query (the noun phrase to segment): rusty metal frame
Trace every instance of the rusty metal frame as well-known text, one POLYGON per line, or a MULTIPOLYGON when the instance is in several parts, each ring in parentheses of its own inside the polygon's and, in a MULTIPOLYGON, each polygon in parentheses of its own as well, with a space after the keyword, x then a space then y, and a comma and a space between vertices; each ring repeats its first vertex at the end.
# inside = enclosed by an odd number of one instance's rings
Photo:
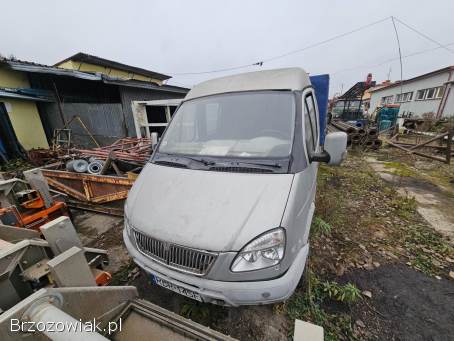
POLYGON ((134 181, 134 180, 128 178, 112 176, 87 174, 45 169, 42 169, 42 173, 47 180, 49 185, 83 202, 102 203, 125 199, 134 181), (79 190, 69 185, 68 182, 72 182, 78 185, 79 190))

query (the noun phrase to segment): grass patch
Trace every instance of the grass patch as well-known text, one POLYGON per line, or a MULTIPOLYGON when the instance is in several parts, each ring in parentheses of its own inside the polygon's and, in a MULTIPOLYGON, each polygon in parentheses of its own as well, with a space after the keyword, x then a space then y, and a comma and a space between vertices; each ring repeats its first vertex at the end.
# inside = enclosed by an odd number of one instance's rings
POLYGON ((306 284, 304 289, 295 293, 285 304, 284 309, 286 313, 291 320, 298 319, 305 321, 310 321, 315 324, 323 326, 325 334, 325 340, 331 341, 344 339, 349 340, 356 340, 353 331, 352 318, 346 313, 336 313, 327 311, 324 307, 328 301, 334 300, 343 305, 348 305, 353 304, 362 298, 359 289, 351 283, 341 285, 333 281, 322 281, 308 268, 306 276, 306 284))
POLYGON ((332 225, 328 223, 321 218, 316 216, 313 220, 312 223, 311 232, 315 235, 330 235, 332 230, 332 225))
POLYGON ((206 324, 210 317, 210 307, 205 304, 191 301, 186 303, 185 303, 181 306, 180 311, 180 315, 195 321, 200 321, 200 323, 206 322, 204 323, 206 324))
MULTIPOLYGON (((365 246, 367 250, 377 253, 390 252, 412 267, 429 275, 446 275, 447 264, 446 257, 454 258, 454 249, 442 235, 431 227, 417 212, 417 204, 414 198, 400 195, 393 186, 383 181, 369 166, 365 161, 358 157, 350 157, 342 167, 329 170, 320 167, 321 171, 318 180, 318 190, 316 204, 316 218, 313 227, 315 231, 320 230, 324 223, 331 225, 331 236, 319 232, 313 234, 317 237, 312 242, 312 251, 315 255, 314 260, 318 266, 328 272, 333 271, 324 264, 331 262, 333 255, 343 255, 338 259, 346 265, 355 263, 371 256, 354 247, 361 245, 365 246), (377 233, 380 239, 374 239, 371 233, 377 233), (319 248, 328 249, 324 254, 319 248), (352 240, 345 244, 344 239, 352 240)), ((390 168, 409 169, 406 165, 395 161, 386 163, 390 168)))
MULTIPOLYGON (((352 283, 343 284, 337 278, 350 271, 371 271, 375 268, 390 263, 402 263, 429 275, 446 275, 450 265, 446 260, 447 257, 454 259, 454 251, 445 238, 431 227, 418 213, 415 199, 402 196, 397 192, 396 188, 382 180, 363 158, 359 156, 351 155, 341 167, 333 168, 321 165, 319 169, 315 216, 312 223, 311 240, 311 253, 303 285, 281 308, 292 321, 296 318, 314 323, 324 327, 326 340, 355 340, 362 335, 361 328, 353 324, 353 315, 359 306, 367 305, 365 300, 355 307, 362 296, 359 289, 352 283)), ((387 168, 395 170, 401 175, 407 176, 415 172, 409 167, 397 162, 387 162, 387 168)), ((370 329, 369 324, 366 333, 373 335, 380 335, 380 330, 370 329)))
POLYGON ((389 173, 392 174, 400 176, 409 177, 417 175, 415 171, 410 168, 410 167, 403 163, 397 162, 393 161, 395 162, 385 162, 384 165, 385 169, 389 169, 389 173))
POLYGON ((390 200, 389 205, 395 209, 395 213, 400 217, 404 219, 411 219, 412 215, 413 215, 417 214, 416 208, 417 208, 416 200, 412 197, 405 197, 401 196, 396 193, 395 193, 390 200))

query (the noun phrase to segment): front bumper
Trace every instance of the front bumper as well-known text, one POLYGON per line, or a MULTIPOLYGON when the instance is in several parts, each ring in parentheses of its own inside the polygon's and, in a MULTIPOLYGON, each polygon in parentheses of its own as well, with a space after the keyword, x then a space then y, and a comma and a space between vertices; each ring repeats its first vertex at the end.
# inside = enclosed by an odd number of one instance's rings
POLYGON ((148 273, 155 275, 172 283, 200 294, 204 301, 216 304, 232 306, 249 305, 269 304, 282 301, 288 298, 294 291, 303 273, 309 249, 309 244, 306 244, 298 253, 294 261, 285 274, 278 278, 269 280, 241 282, 236 282, 216 281, 182 273, 168 268, 160 264, 145 256, 135 248, 124 230, 123 237, 127 249, 136 264, 148 273))

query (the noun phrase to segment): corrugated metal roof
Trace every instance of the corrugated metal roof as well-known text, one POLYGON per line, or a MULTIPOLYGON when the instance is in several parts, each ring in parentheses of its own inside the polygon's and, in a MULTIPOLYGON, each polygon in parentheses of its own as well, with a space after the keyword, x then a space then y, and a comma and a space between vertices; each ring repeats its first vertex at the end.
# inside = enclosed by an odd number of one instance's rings
POLYGON ((95 74, 66 69, 50 66, 29 62, 22 61, 18 60, 2 60, 1 62, 8 65, 12 70, 20 71, 24 72, 41 73, 52 74, 62 76, 66 76, 80 78, 82 79, 99 81, 102 79, 100 74, 95 74))
POLYGON ((49 102, 53 102, 54 98, 49 96, 45 96, 31 93, 32 92, 23 91, 23 89, 12 89, 0 88, 0 98, 14 98, 28 100, 34 101, 49 102))
POLYGON ((70 60, 84 63, 88 63, 105 67, 112 68, 138 74, 160 80, 166 80, 171 78, 171 76, 166 75, 149 70, 129 65, 106 59, 85 53, 79 52, 74 55, 67 58, 53 65, 58 67, 58 65, 70 60))
POLYGON ((102 76, 104 83, 109 84, 113 84, 131 87, 142 88, 156 90, 161 91, 181 93, 186 94, 190 89, 181 87, 169 85, 158 85, 154 83, 134 80, 122 80, 124 79, 109 77, 104 75, 102 76))
POLYGON ((36 63, 19 60, 4 59, 0 59, 0 64, 4 64, 12 70, 33 73, 37 73, 50 74, 58 76, 65 76, 94 81, 101 81, 107 84, 113 84, 131 87, 151 89, 159 91, 182 93, 186 93, 190 90, 182 87, 167 85, 158 85, 154 83, 136 80, 125 80, 118 78, 105 75, 101 73, 91 73, 45 65, 36 63))

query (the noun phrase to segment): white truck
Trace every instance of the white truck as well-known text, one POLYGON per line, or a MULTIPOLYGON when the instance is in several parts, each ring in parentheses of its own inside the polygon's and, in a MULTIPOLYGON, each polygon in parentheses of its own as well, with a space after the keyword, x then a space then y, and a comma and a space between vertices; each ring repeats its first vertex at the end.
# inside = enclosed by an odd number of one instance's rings
POLYGON ((320 145, 320 125, 316 94, 307 73, 298 67, 241 74, 207 81, 195 86, 178 107, 151 158, 132 187, 125 206, 124 242, 134 261, 150 275, 154 283, 199 301, 231 306, 272 303, 284 300, 293 293, 303 273, 309 249, 308 239, 314 208, 318 162, 339 165, 346 154, 347 135, 341 132, 331 133, 325 137, 324 145, 320 145))

